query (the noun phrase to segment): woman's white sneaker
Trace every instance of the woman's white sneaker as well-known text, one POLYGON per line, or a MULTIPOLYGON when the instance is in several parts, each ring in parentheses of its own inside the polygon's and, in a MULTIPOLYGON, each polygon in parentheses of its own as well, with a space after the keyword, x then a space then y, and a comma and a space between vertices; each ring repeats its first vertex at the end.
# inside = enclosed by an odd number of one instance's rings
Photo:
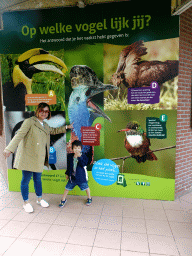
POLYGON ((37 204, 38 204, 45 208, 49 206, 49 205, 45 200, 41 199, 39 202, 37 199, 37 204))
POLYGON ((34 212, 33 211, 33 208, 31 204, 29 203, 25 204, 24 203, 23 207, 25 211, 25 212, 30 213, 34 212))

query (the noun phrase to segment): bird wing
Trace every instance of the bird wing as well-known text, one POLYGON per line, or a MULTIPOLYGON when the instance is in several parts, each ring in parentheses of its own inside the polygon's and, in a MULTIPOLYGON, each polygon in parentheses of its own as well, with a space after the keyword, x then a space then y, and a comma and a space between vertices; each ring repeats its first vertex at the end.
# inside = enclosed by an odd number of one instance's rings
POLYGON ((122 56, 124 55, 126 59, 126 63, 124 71, 125 81, 125 85, 130 87, 134 87, 136 84, 137 79, 139 70, 138 63, 141 59, 141 55, 142 56, 147 54, 147 49, 144 45, 143 41, 139 40, 128 47, 124 48, 121 54, 122 56))
POLYGON ((178 75, 178 71, 179 61, 175 60, 169 60, 164 62, 158 61, 144 61, 139 63, 139 71, 137 83, 138 86, 149 85, 150 85, 151 82, 155 81, 159 84, 161 84, 177 76, 178 75))

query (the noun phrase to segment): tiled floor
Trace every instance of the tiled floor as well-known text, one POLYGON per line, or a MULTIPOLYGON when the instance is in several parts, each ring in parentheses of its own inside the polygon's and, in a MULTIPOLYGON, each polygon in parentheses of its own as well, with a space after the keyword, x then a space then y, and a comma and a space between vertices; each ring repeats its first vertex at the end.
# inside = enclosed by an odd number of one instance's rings
POLYGON ((22 200, 20 192, 8 192, 6 184, 0 175, 0 255, 7 256, 20 255, 31 256, 96 256, 152 256, 165 255, 169 256, 178 255, 192 255, 192 193, 184 196, 172 202, 149 200, 94 197, 92 205, 88 207, 84 205, 86 197, 72 196, 68 196, 68 201, 63 209, 58 208, 58 204, 61 198, 60 195, 47 194, 43 197, 50 203, 50 207, 46 209, 42 209, 39 205, 36 205, 34 194, 30 194, 31 204, 34 206, 35 212, 30 214, 25 213, 22 207, 22 200))

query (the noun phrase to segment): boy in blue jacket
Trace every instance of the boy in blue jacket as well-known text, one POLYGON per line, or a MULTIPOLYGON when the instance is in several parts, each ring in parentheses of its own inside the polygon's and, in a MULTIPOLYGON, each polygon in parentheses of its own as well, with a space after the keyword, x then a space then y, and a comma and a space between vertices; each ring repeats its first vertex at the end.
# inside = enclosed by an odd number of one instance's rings
POLYGON ((90 205, 92 203, 92 199, 90 193, 90 189, 88 185, 87 171, 86 169, 88 164, 91 162, 92 158, 92 147, 90 147, 90 149, 88 153, 81 153, 82 149, 82 145, 81 141, 77 140, 76 140, 72 143, 72 147, 73 153, 67 154, 67 169, 65 175, 66 173, 66 179, 68 179, 68 182, 65 188, 65 190, 59 206, 61 209, 66 204, 67 200, 66 198, 69 191, 73 190, 73 189, 77 184, 82 191, 86 191, 88 197, 86 203, 86 205, 90 205))

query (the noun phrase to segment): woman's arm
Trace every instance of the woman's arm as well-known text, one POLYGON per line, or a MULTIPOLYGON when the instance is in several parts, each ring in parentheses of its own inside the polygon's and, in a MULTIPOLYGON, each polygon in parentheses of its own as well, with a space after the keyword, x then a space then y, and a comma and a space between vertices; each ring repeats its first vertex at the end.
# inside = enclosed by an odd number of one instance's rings
POLYGON ((16 149, 19 143, 24 137, 28 132, 31 127, 31 119, 29 118, 25 120, 15 136, 13 138, 5 149, 5 150, 10 152, 13 153, 16 149))
POLYGON ((50 134, 55 135, 55 134, 66 133, 67 128, 68 129, 72 129, 73 128, 73 124, 69 124, 71 125, 64 125, 60 127, 57 128, 49 127, 50 131, 50 134))

